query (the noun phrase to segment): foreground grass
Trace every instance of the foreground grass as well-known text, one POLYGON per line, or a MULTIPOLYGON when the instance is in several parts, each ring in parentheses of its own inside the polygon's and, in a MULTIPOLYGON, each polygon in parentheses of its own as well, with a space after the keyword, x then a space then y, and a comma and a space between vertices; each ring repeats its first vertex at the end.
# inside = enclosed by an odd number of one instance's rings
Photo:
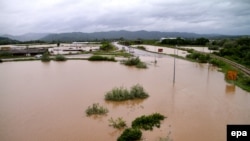
POLYGON ((115 58, 113 57, 108 57, 96 55, 94 55, 88 58, 89 61, 111 61, 116 62, 115 58))
POLYGON ((142 135, 142 133, 139 129, 133 128, 128 128, 126 129, 125 129, 121 135, 119 136, 121 137, 118 137, 117 141, 133 141, 140 140, 142 135))
POLYGON ((160 128, 160 121, 165 119, 166 117, 158 113, 156 113, 146 116, 144 115, 135 119, 136 120, 132 121, 132 128, 128 128, 124 130, 122 134, 118 137, 117 141, 131 141, 140 140, 142 135, 141 129, 148 130, 153 130, 153 127, 157 127, 160 128))
POLYGON ((130 91, 125 88, 122 87, 118 88, 114 88, 110 91, 106 93, 105 98, 105 100, 116 101, 121 101, 137 99, 144 99, 148 97, 149 96, 147 92, 146 93, 144 89, 141 85, 137 84, 137 85, 132 86, 130 90, 130 91))
POLYGON ((86 112, 87 116, 96 115, 104 115, 108 113, 108 109, 103 107, 98 104, 100 103, 95 103, 91 106, 89 106, 85 112, 86 112))

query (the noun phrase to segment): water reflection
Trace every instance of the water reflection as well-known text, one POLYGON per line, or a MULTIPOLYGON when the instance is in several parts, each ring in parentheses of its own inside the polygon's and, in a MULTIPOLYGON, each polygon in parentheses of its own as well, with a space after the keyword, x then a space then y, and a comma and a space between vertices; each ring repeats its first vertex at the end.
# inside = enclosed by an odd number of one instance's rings
POLYGON ((111 108, 116 108, 120 106, 124 106, 128 108, 135 108, 137 107, 142 108, 144 107, 140 104, 145 100, 143 99, 136 99, 134 100, 119 101, 106 101, 104 102, 108 105, 110 105, 113 107, 111 108))
POLYGON ((227 84, 225 88, 226 95, 227 94, 235 94, 236 88, 237 87, 233 84, 227 84))

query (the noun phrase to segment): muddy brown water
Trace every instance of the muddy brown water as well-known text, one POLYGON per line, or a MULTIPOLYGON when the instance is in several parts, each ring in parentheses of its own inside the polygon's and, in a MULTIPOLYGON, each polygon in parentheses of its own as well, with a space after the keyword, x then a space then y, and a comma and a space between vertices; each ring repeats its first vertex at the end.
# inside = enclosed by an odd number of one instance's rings
POLYGON ((106 62, 73 61, 41 63, 40 61, 0 63, 0 141, 59 141, 98 141, 102 140, 109 141, 115 140, 122 132, 109 126, 108 119, 121 117, 126 120, 129 127, 132 120, 139 116, 158 112, 168 117, 161 123, 161 128, 143 132, 143 140, 156 141, 169 135, 169 137, 175 141, 222 141, 226 140, 226 124, 250 124, 250 94, 237 87, 227 83, 224 80, 224 74, 217 71, 217 69, 206 64, 199 64, 176 59, 176 82, 173 86, 173 58, 169 57, 157 58, 157 65, 152 64, 153 58, 142 57, 149 65, 149 69, 138 69, 121 65, 120 63, 106 62), (149 94, 149 98, 145 100, 141 100, 122 102, 104 102, 104 94, 113 88, 123 86, 128 88, 137 83, 142 85, 149 94), (85 112, 88 106, 94 103, 99 103, 110 110, 108 115, 99 117, 86 117, 85 112))

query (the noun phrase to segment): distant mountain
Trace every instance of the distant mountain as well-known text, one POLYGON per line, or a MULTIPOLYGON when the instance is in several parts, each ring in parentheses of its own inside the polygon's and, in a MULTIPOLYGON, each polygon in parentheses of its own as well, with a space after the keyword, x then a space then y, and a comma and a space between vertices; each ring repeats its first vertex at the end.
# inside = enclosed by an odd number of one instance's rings
POLYGON ((0 45, 14 44, 20 43, 20 41, 10 39, 6 37, 0 37, 0 45))
POLYGON ((48 33, 26 33, 28 34, 19 35, 15 36, 6 34, 1 36, 6 37, 14 40, 25 41, 38 40, 48 35, 48 33))
POLYGON ((90 41, 108 39, 106 40, 117 39, 121 39, 121 38, 130 40, 143 39, 157 39, 157 40, 163 37, 175 37, 188 38, 190 39, 204 37, 210 39, 232 38, 234 38, 241 37, 239 36, 222 35, 218 34, 201 34, 182 32, 169 32, 149 31, 143 31, 145 30, 137 31, 131 31, 122 30, 118 31, 99 32, 87 33, 80 32, 64 33, 57 33, 59 34, 54 33, 50 34, 46 33, 29 33, 21 35, 16 36, 10 35, 1 35, 4 37, 11 38, 9 39, 23 41, 39 40, 51 42, 52 41, 61 41, 65 42, 82 41, 90 41))
POLYGON ((139 31, 128 31, 122 30, 120 31, 114 31, 102 32, 86 33, 78 32, 66 33, 54 34, 50 34, 40 39, 40 40, 47 41, 64 41, 68 42, 79 41, 89 41, 94 40, 113 39, 119 39, 121 38, 130 40, 143 39, 159 39, 163 37, 172 37, 191 38, 198 38, 203 37, 211 39, 214 38, 232 38, 237 36, 222 35, 216 34, 201 34, 182 32, 168 32, 148 31, 143 31, 145 30, 139 31))

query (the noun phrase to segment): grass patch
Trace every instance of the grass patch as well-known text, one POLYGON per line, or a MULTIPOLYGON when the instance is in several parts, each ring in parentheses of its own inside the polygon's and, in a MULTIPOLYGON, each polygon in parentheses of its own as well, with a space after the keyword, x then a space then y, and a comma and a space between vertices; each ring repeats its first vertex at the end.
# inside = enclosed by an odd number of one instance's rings
POLYGON ((86 112, 87 116, 96 115, 104 115, 108 113, 108 109, 103 107, 98 104, 100 103, 95 103, 91 106, 89 106, 85 112, 86 112))
POLYGON ((147 130, 153 130, 153 126, 154 127, 160 128, 160 121, 165 119, 166 118, 162 115, 158 113, 153 113, 155 114, 152 114, 148 116, 143 115, 143 116, 137 118, 132 122, 132 126, 133 128, 137 128, 147 130))
POLYGON ((122 61, 122 64, 129 66, 136 66, 138 68, 147 68, 147 65, 138 58, 140 57, 135 57, 137 58, 130 58, 126 60, 122 61))
POLYGON ((219 67, 223 67, 227 65, 222 61, 214 58, 213 58, 211 59, 210 59, 209 63, 213 65, 219 67))
POLYGON ((113 128, 121 129, 126 127, 127 126, 125 121, 120 117, 115 120, 111 117, 109 120, 110 126, 115 127, 113 128))
POLYGON ((118 141, 133 141, 140 140, 142 135, 142 132, 138 129, 132 128, 128 128, 126 129, 125 129, 121 135, 117 140, 118 141))
POLYGON ((137 85, 132 86, 130 90, 130 91, 125 88, 122 87, 118 88, 114 88, 110 91, 106 93, 105 98, 105 100, 116 101, 120 101, 136 99, 144 99, 148 97, 149 96, 145 91, 143 87, 141 85, 137 84, 137 85))
POLYGON ((62 55, 58 54, 60 55, 56 55, 55 58, 56 61, 66 61, 68 59, 62 55))
POLYGON ((114 57, 108 57, 96 55, 94 55, 88 58, 89 61, 111 61, 115 62, 116 61, 114 57))

